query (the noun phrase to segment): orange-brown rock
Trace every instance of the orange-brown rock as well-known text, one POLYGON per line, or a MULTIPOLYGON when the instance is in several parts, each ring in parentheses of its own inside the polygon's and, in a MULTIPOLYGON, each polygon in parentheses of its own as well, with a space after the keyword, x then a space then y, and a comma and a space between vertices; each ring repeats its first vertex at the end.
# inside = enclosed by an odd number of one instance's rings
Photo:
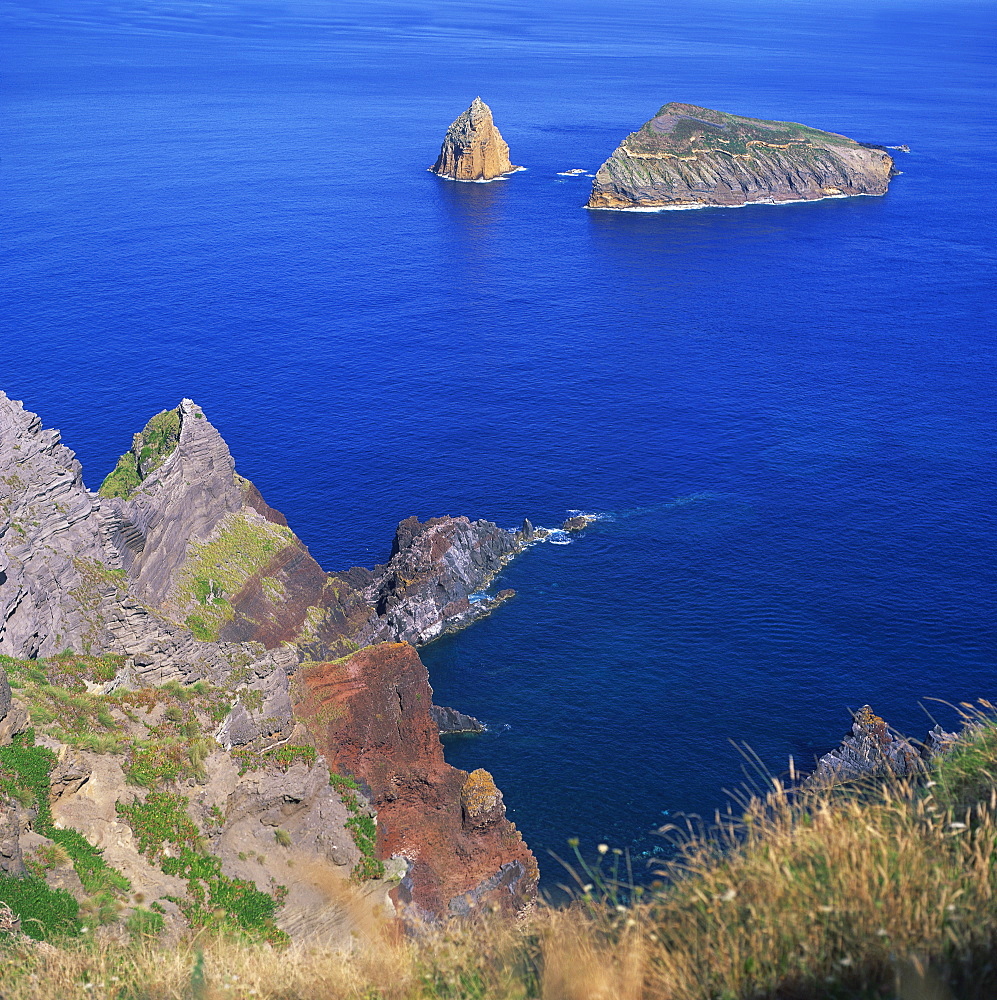
POLYGON ((477 96, 468 109, 453 122, 448 129, 438 158, 431 170, 438 175, 452 180, 473 181, 492 180, 519 168, 511 164, 508 146, 495 126, 490 108, 477 96))
POLYGON ((400 907, 412 916, 433 918, 487 904, 517 910, 535 899, 539 872, 535 858, 506 814, 502 796, 488 772, 480 769, 468 774, 445 763, 437 726, 430 713, 432 698, 427 672, 414 648, 402 642, 373 645, 340 660, 303 666, 295 678, 295 713, 307 724, 333 771, 351 776, 363 785, 378 813, 378 848, 381 858, 404 857, 409 863, 408 872, 393 895, 400 907))

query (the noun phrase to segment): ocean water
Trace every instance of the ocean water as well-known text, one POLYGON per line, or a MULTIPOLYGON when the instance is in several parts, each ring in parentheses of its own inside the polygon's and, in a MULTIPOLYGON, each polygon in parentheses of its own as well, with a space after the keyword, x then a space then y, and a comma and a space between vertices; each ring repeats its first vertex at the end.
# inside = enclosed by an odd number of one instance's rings
POLYGON ((384 560, 398 519, 447 513, 553 525, 575 508, 603 516, 569 545, 538 545, 501 575, 519 594, 491 618, 424 650, 438 700, 485 718, 489 734, 447 741, 452 764, 491 769, 552 886, 568 836, 630 849, 641 863, 663 849, 654 828, 682 813, 710 814, 742 780, 742 742, 774 773, 828 750, 864 701, 914 736, 954 711, 931 701, 995 697, 994 290, 995 6, 984 2, 749 0, 379 2, 131 0, 13 0, 0 11, 3 388, 62 430, 95 488, 148 416, 188 395, 200 402, 228 440, 239 463, 329 570, 384 560), (671 100, 814 125, 873 142, 910 144, 888 196, 775 207, 638 214, 584 211, 588 180, 557 175, 567 168, 595 169, 625 135, 671 100), (427 173, 448 123, 480 93, 524 170, 494 185, 450 184, 427 173))

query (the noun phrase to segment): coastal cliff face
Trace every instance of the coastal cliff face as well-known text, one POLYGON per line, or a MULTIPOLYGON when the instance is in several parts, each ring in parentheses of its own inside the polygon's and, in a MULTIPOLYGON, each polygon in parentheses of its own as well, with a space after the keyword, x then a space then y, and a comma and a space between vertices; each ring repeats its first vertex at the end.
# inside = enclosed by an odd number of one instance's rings
POLYGON ((116 565, 109 558, 100 500, 85 489, 80 465, 71 451, 63 445, 58 431, 43 428, 40 418, 0 392, 0 653, 30 657, 55 653, 67 647, 84 649, 107 639, 96 607, 107 584, 101 577, 116 565))
MULTIPOLYGON (((349 937, 350 918, 329 883, 368 882, 370 907, 391 888, 398 906, 418 918, 437 917, 483 899, 521 908, 536 894, 537 863, 504 813, 500 794, 483 772, 472 777, 445 764, 438 732, 481 726, 456 710, 434 707, 425 667, 413 647, 485 615, 512 593, 478 594, 510 558, 551 534, 526 522, 518 532, 458 516, 400 523, 388 564, 328 575, 254 486, 237 473, 229 448, 198 405, 188 400, 151 418, 96 494, 86 489, 76 457, 38 417, 0 393, 0 699, 0 877, 23 873, 71 828, 99 848, 118 875, 114 913, 125 919, 137 904, 121 886, 149 901, 160 900, 167 924, 208 919, 194 901, 241 885, 265 918, 256 930, 268 940, 349 937), (141 837, 143 808, 170 803, 179 840, 151 848, 141 837), (25 756, 51 777, 50 806, 16 771, 25 756), (199 859, 187 870, 173 860, 190 847, 199 859), (203 884, 187 877, 193 871, 217 872, 203 884)), ((81 907, 110 905, 77 877, 74 858, 43 875, 55 892, 68 885, 81 907)), ((224 917, 241 927, 247 917, 236 910, 224 917)))
POLYGON ((404 642, 375 645, 335 662, 305 665, 295 678, 296 711, 315 733, 318 745, 333 769, 358 781, 378 813, 378 852, 383 859, 404 860, 406 871, 393 896, 398 903, 422 917, 466 911, 483 902, 517 910, 537 898, 538 863, 505 813, 501 794, 486 771, 469 774, 445 764, 426 671, 413 648, 404 642))
POLYGON ((491 109, 477 96, 468 109, 453 122, 448 129, 438 158, 431 171, 446 179, 469 181, 491 180, 518 169, 510 162, 509 147, 494 124, 491 109))
POLYGON ((844 136, 793 123, 748 118, 681 103, 663 105, 656 116, 626 138, 596 173, 587 207, 595 209, 643 209, 742 205, 753 202, 784 202, 861 195, 884 195, 893 172, 893 159, 882 149, 868 147, 844 136))

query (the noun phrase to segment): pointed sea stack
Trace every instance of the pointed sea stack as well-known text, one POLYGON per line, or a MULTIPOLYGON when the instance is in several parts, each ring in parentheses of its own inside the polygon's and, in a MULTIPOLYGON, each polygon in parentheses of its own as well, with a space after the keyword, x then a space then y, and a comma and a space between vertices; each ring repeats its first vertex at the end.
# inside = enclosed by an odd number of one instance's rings
POLYGON ((494 124, 490 108, 477 96, 468 109, 453 122, 448 129, 438 158, 431 171, 444 178, 462 181, 484 181, 493 180, 521 168, 512 165, 509 156, 509 147, 494 124))
POLYGON ((753 119, 686 104, 672 103, 661 107, 656 116, 628 136, 595 174, 588 209, 644 210, 717 206, 735 207, 750 203, 773 203, 885 194, 894 171, 892 158, 880 147, 866 145, 849 138, 796 123, 753 119))

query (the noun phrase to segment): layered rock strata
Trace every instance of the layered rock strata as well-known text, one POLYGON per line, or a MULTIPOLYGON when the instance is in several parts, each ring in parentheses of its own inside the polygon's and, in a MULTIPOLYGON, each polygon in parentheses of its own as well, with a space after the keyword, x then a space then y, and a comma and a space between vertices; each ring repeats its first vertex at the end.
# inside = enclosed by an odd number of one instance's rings
MULTIPOLYGON (((19 705, 0 668, 0 748, 26 731, 30 706, 42 753, 55 753, 51 811, 56 824, 81 831, 146 899, 183 898, 183 886, 140 850, 117 806, 140 803, 150 787, 180 793, 223 875, 269 892, 274 879, 252 859, 287 841, 280 926, 296 937, 348 933, 342 908, 329 905, 329 886, 357 871, 387 889, 374 858, 404 879, 397 902, 419 916, 436 916, 487 898, 517 908, 534 897, 537 863, 505 815, 497 789, 486 808, 467 804, 467 775, 444 764, 438 733, 478 731, 481 723, 455 710, 434 708, 425 668, 409 642, 422 644, 487 614, 513 592, 480 593, 511 557, 555 534, 526 522, 515 532, 458 516, 401 522, 387 564, 327 575, 254 485, 237 474, 230 451, 201 408, 189 400, 152 418, 96 494, 86 489, 76 457, 38 417, 0 393, 0 652, 17 671, 19 705), (358 693, 343 701, 343 723, 331 730, 325 710, 294 709, 291 684, 306 692, 341 668, 361 674, 358 693), (363 857, 345 825, 387 811, 363 857), (51 700, 62 687, 90 706, 68 722, 51 700), (314 752, 316 742, 335 771, 360 781, 370 797, 331 787, 326 759, 314 752), (113 756, 93 750, 94 741, 115 746, 113 756)), ((25 854, 55 850, 34 807, 0 801, 0 871, 23 874, 25 854)), ((47 874, 50 884, 86 897, 71 863, 47 874)), ((183 920, 177 905, 163 903, 169 920, 183 920)))
POLYGON ((596 173, 587 207, 594 209, 645 209, 743 205, 753 202, 790 202, 859 195, 884 195, 894 171, 892 158, 883 148, 869 147, 844 136, 789 122, 759 120, 680 103, 664 105, 653 118, 625 139, 596 173))
POLYGON ((482 181, 493 180, 521 168, 512 165, 509 154, 509 147, 494 124, 491 109, 477 96, 468 109, 451 124, 446 133, 439 156, 431 171, 444 178, 462 181, 482 181))

